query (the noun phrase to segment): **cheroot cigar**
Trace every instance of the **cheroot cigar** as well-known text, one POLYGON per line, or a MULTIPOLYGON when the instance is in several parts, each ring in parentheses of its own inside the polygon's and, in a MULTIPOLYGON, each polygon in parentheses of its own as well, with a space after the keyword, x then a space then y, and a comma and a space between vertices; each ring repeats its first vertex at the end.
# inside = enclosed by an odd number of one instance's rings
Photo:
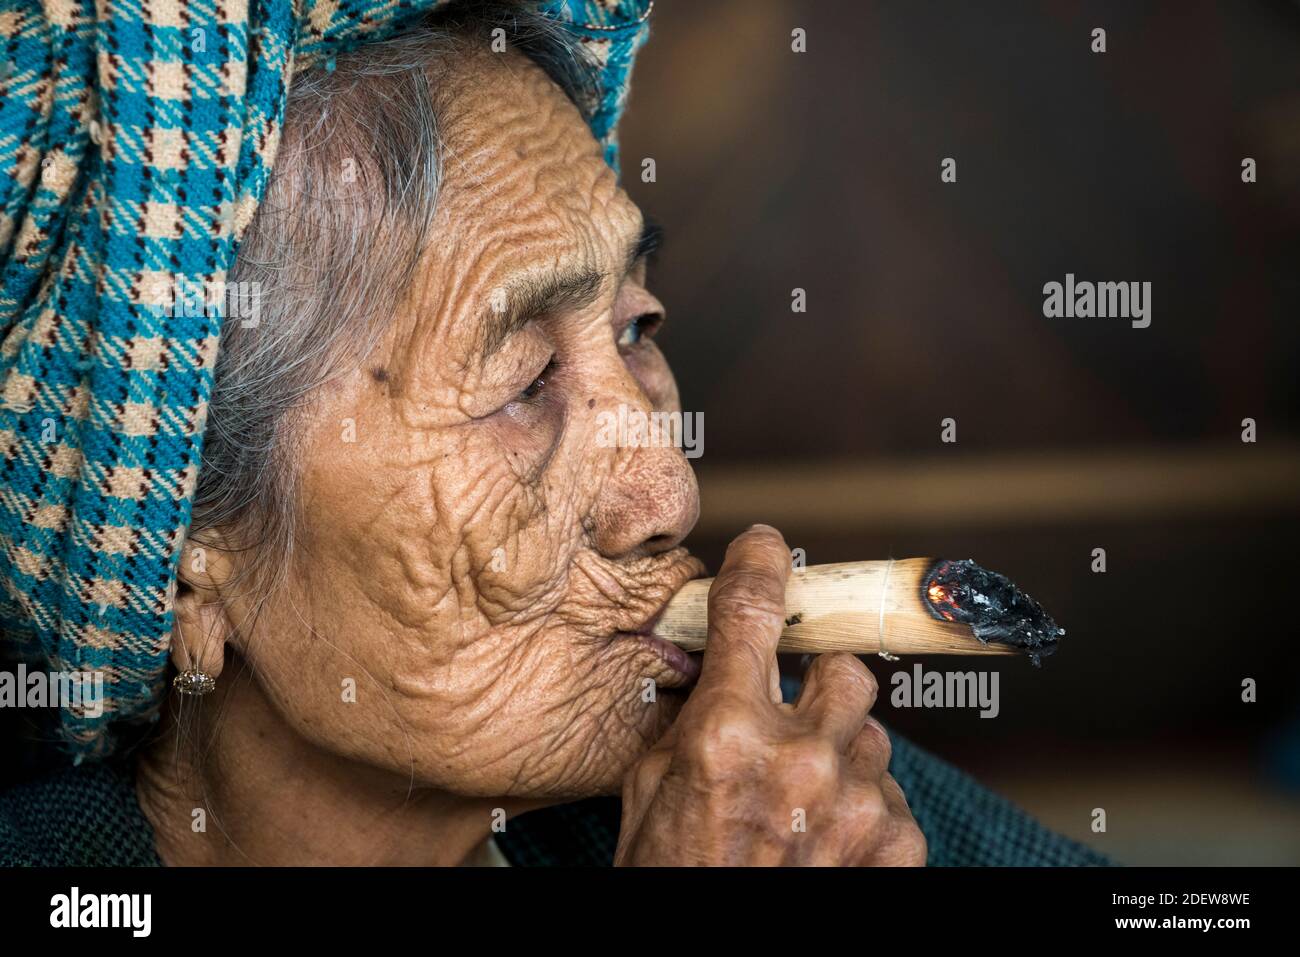
MULTIPOLYGON (((1035 665, 1054 652, 1063 632, 1041 606, 1005 577, 967 560, 914 558, 811 566, 791 573, 786 590, 786 622, 777 650, 783 652, 847 651, 862 654, 1027 654, 1035 665)), ((652 632, 688 650, 702 650, 707 640, 707 595, 713 579, 692 580, 673 597, 652 632)))

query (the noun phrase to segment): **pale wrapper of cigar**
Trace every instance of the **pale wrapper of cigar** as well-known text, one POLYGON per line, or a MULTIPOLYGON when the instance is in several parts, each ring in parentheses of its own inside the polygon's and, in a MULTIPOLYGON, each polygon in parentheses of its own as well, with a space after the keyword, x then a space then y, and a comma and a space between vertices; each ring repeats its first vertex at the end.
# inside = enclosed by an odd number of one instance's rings
MULTIPOLYGON (((1025 653, 1035 665, 1054 652, 1064 632, 1043 608, 1006 577, 966 560, 912 558, 809 566, 791 571, 786 590, 786 622, 776 651, 796 653, 843 651, 893 658, 900 655, 999 655, 1025 653)), ((704 649, 708 636, 707 597, 713 578, 691 581, 672 598, 651 633, 692 652, 704 649)))

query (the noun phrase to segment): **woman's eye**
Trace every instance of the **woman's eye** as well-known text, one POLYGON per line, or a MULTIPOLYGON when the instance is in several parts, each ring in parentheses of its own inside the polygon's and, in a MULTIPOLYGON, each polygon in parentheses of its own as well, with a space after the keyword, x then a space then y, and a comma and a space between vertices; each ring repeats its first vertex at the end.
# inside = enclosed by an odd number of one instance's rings
POLYGON ((653 332, 659 323, 660 315, 649 313, 633 319, 623 331, 619 338, 617 343, 620 348, 626 348, 639 344, 643 338, 653 332))
POLYGON ((519 393, 519 398, 523 400, 527 400, 532 398, 539 394, 545 386, 555 366, 555 359, 553 355, 543 370, 528 386, 519 393))

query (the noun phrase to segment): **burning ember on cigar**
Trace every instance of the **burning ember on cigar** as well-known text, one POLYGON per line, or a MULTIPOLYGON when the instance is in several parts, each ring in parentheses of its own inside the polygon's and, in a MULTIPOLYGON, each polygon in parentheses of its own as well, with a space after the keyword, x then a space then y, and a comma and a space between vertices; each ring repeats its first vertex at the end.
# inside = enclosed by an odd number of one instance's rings
POLYGON ((1058 640, 1065 633, 1041 606, 1006 577, 983 568, 970 560, 938 560, 926 576, 925 603, 934 616, 943 620, 969 625, 974 635, 982 642, 999 642, 1024 650, 1034 665, 1041 665, 1041 659, 1055 652, 1058 640))

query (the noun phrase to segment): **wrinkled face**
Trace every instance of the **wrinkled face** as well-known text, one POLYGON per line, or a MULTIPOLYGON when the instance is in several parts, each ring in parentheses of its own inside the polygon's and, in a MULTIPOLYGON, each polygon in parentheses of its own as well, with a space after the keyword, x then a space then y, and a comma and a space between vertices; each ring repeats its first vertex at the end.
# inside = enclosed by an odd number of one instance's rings
POLYGON ((669 367, 651 338, 663 308, 645 287, 641 213, 618 186, 578 111, 537 67, 512 54, 470 56, 455 69, 466 82, 441 120, 445 172, 433 237, 419 276, 376 353, 316 397, 308 423, 297 430, 305 509, 285 590, 264 609, 252 634, 236 640, 254 675, 290 727, 324 749, 464 794, 560 797, 617 791, 624 768, 670 724, 694 663, 677 651, 635 634, 682 584, 703 570, 678 544, 698 516, 696 483, 681 450, 664 446, 621 447, 601 438, 603 415, 676 409, 678 398, 669 367), (345 700, 346 678, 355 680, 356 703, 345 700))

